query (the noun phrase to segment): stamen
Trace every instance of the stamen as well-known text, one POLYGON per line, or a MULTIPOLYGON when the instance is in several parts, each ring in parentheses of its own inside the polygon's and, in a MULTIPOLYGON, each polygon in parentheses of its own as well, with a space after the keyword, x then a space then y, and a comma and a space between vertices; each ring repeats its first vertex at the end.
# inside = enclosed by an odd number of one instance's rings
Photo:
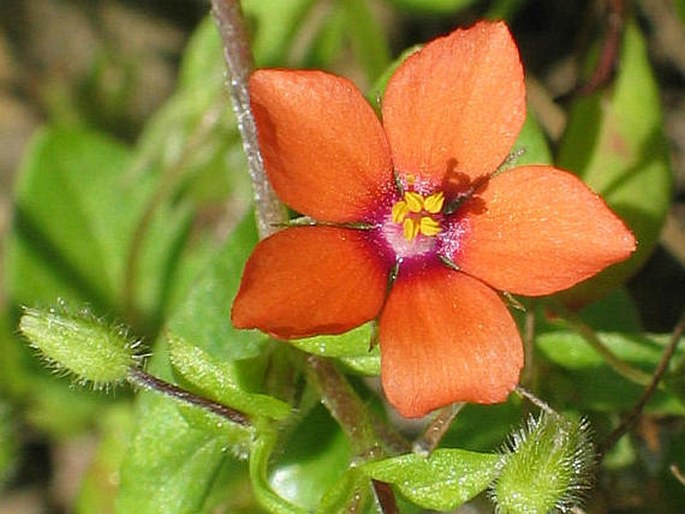
POLYGON ((425 198, 424 203, 424 208, 428 213, 435 214, 439 213, 442 209, 445 201, 444 194, 442 191, 440 191, 425 198))
POLYGON ((409 209, 405 201, 397 201, 393 206, 391 214, 391 218, 393 222, 399 224, 403 222, 409 213, 409 209))
POLYGON ((422 217, 419 224, 420 233, 427 236, 435 236, 441 232, 441 227, 439 222, 430 217, 422 217))
POLYGON ((424 202, 423 198, 419 193, 415 192, 405 192, 404 199, 408 208, 410 212, 417 213, 422 212, 424 202))
POLYGON ((415 220, 411 218, 406 218, 403 223, 403 232, 404 238, 408 241, 412 241, 418 236, 420 229, 419 223, 415 220))

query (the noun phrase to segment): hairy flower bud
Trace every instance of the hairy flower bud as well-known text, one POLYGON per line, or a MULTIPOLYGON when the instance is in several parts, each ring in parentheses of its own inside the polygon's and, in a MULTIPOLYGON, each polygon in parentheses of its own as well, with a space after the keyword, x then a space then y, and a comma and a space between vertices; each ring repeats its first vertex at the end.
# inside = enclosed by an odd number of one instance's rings
POLYGON ((554 415, 542 413, 538 418, 530 417, 525 426, 514 433, 504 451, 501 472, 490 492, 491 497, 500 513, 515 514, 529 514, 554 511, 565 512, 583 500, 584 495, 592 484, 594 477, 595 452, 591 439, 589 425, 585 420, 576 421, 554 415))
POLYGON ((110 325, 95 316, 87 309, 71 310, 61 301, 57 307, 46 310, 26 307, 19 323, 19 330, 53 367, 56 371, 74 375, 79 382, 92 384, 96 389, 108 386, 125 379, 130 368, 139 364, 140 358, 135 351, 138 342, 131 340, 123 326, 110 325))

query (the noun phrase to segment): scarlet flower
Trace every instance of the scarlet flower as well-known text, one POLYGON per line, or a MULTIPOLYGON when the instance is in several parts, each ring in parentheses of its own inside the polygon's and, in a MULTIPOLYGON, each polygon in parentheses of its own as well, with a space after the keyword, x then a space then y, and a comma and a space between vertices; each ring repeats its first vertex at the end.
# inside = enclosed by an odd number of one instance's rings
POLYGON ((275 191, 290 208, 319 221, 312 226, 290 227, 259 242, 248 262, 231 312, 234 327, 259 329, 281 340, 342 333, 371 320, 378 320, 382 384, 389 402, 405 417, 417 417, 455 401, 494 403, 504 401, 516 384, 524 361, 518 328, 496 290, 531 296, 550 294, 569 287, 628 257, 636 246, 632 234, 598 197, 572 174, 546 165, 523 166, 495 174, 507 157, 525 120, 525 88, 518 50, 505 24, 482 22, 431 42, 405 60, 388 82, 382 105, 382 123, 351 81, 324 72, 267 69, 254 72, 249 85, 265 167, 275 191))

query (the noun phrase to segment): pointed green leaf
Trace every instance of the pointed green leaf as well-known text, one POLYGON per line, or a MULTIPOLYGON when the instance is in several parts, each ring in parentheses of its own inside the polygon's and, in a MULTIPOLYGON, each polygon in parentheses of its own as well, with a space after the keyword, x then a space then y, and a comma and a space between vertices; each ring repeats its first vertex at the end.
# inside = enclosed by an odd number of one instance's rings
MULTIPOLYGON (((145 392, 138 399, 139 418, 133 437, 133 446, 122 467, 122 486, 118 501, 118 512, 200 512, 213 483, 216 474, 226 458, 226 449, 244 453, 253 435, 251 430, 223 420, 196 407, 180 405, 174 400, 145 392)), ((229 313, 232 299, 236 292, 244 263, 256 240, 254 222, 250 219, 237 227, 222 249, 206 263, 206 267, 168 324, 169 332, 192 342, 199 348, 176 346, 177 365, 184 373, 191 374, 196 370, 206 372, 210 363, 257 357, 266 337, 255 331, 236 331, 231 327, 229 313), (190 354, 187 362, 177 354, 185 351, 190 354)), ((171 380, 172 376, 163 344, 158 344, 155 353, 155 364, 151 369, 160 377, 171 380)), ((189 378, 202 384, 206 381, 214 391, 226 377, 210 366, 210 376, 189 378)), ((233 390, 227 395, 240 394, 233 390)), ((267 399, 270 410, 274 405, 267 399)))
MULTIPOLYGON (((193 385, 197 392, 203 396, 235 409, 251 416, 266 416, 276 419, 284 419, 289 415, 291 410, 289 405, 275 398, 261 394, 256 394, 245 391, 241 375, 245 373, 241 368, 239 361, 221 361, 213 357, 198 347, 190 344, 179 337, 169 334, 169 341, 170 359, 175 371, 182 376, 185 381, 193 385)), ((255 367, 249 361, 246 366, 255 367)))
POLYGON ((93 132, 52 128, 43 130, 34 139, 17 177, 15 214, 7 249, 7 288, 12 299, 18 304, 52 303, 58 297, 69 297, 108 310, 116 304, 122 277, 124 261, 123 256, 131 230, 131 204, 126 193, 126 184, 122 182, 122 174, 129 162, 129 152, 124 146, 93 132))
MULTIPOLYGON (((122 303, 130 245, 140 216, 156 185, 153 177, 132 179, 127 173, 131 160, 129 150, 119 143, 101 134, 81 129, 70 129, 51 127, 44 130, 35 138, 17 178, 15 215, 7 248, 7 287, 13 303, 26 305, 51 304, 59 297, 90 305, 95 312, 120 313, 125 309, 122 303)), ((158 211, 145 235, 135 277, 135 305, 126 306, 142 313, 148 323, 160 316, 159 309, 166 304, 164 295, 170 290, 171 271, 178 263, 169 257, 176 256, 187 234, 188 210, 171 210, 168 206, 158 211)))
MULTIPOLYGON (((139 397, 136 411, 138 423, 120 472, 120 487, 116 502, 116 512, 122 514, 134 512, 144 512, 148 514, 162 514, 172 512, 176 514, 201 514, 207 512, 205 504, 215 478, 227 456, 226 452, 227 442, 225 435, 219 436, 212 432, 192 427, 180 412, 176 402, 152 392, 144 392, 139 397)), ((164 373, 159 365, 154 367, 155 371, 164 373)), ((249 439, 249 432, 236 428, 246 433, 249 439)))
POLYGON ((195 281, 192 289, 170 321, 168 327, 170 332, 196 345, 214 357, 230 360, 251 358, 258 355, 266 339, 264 334, 255 330, 238 330, 233 328, 230 321, 230 308, 239 286, 244 265, 257 241, 257 235, 253 217, 249 215, 235 229, 222 248, 210 260, 201 274, 195 281))
POLYGON ((292 345, 305 352, 323 356, 339 358, 344 365, 352 371, 363 375, 374 376, 380 374, 380 352, 377 345, 371 348, 374 335, 373 323, 367 323, 341 335, 331 336, 317 336, 305 339, 290 341, 292 345))
POLYGON ((644 39, 635 23, 630 23, 625 27, 618 74, 611 86, 590 96, 579 99, 573 105, 557 159, 558 165, 579 175, 589 186, 603 197, 611 208, 622 218, 633 231, 639 243, 636 253, 627 261, 612 267, 563 296, 581 302, 594 299, 624 281, 639 269, 654 249, 670 205, 672 185, 669 156, 663 132, 663 120, 657 84, 651 69, 644 39))
POLYGON ((512 163, 512 167, 528 164, 551 164, 553 160, 547 141, 531 109, 528 109, 526 119, 523 127, 513 147, 513 152, 522 151, 522 155, 515 157, 512 163))
MULTIPOLYGON (((564 373, 551 374, 545 384, 548 395, 566 401, 571 397, 575 408, 586 408, 612 412, 618 409, 630 409, 644 391, 644 387, 628 380, 620 375, 606 363, 601 355, 595 350, 577 333, 565 331, 555 331, 541 334, 536 339, 536 346, 547 359, 563 369, 564 373)), ((631 366, 649 374, 654 371, 660 360, 670 335, 663 335, 597 332, 597 336, 608 349, 620 359, 631 366)), ((659 390, 650 401, 646 408, 649 412, 685 415, 685 403, 675 395, 664 390, 659 390)), ((677 360, 685 358, 685 348, 679 347, 674 358, 677 360)))
POLYGON ((452 510, 485 490, 497 475, 498 465, 501 459, 500 455, 473 452, 459 449, 438 449, 427 457, 416 454, 408 454, 366 464, 360 467, 369 477, 394 485, 402 494, 415 503, 424 508, 443 511, 452 510))

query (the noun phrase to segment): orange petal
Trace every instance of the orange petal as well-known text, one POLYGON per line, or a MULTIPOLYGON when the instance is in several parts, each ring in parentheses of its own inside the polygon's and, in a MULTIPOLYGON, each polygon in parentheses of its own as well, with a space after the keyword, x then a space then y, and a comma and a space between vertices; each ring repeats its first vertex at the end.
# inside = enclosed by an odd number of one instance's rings
POLYGON ((323 221, 342 222, 364 221, 366 213, 375 208, 382 190, 392 183, 392 166, 387 142, 381 125, 375 113, 356 87, 349 80, 318 71, 258 70, 250 78, 251 101, 257 125, 260 145, 268 177, 280 198, 294 210, 323 221))
POLYGON ((344 332, 376 317, 380 311, 385 295, 388 272, 388 267, 362 231, 329 227, 299 227, 286 229, 260 242, 246 264, 240 287, 232 308, 232 322, 236 328, 257 328, 275 337, 283 339, 301 338, 319 334, 335 334, 344 332))
POLYGON ((466 30, 458 30, 445 37, 437 39, 406 59, 389 81, 382 104, 383 120, 396 168, 399 172, 415 174, 439 184, 446 178, 452 182, 471 182, 476 177, 491 173, 498 167, 509 153, 525 119, 525 92, 522 68, 517 48, 505 23, 481 22, 466 30))
POLYGON ((609 265, 624 260, 634 251, 636 243, 632 234, 621 220, 609 209, 601 198, 590 190, 582 181, 570 173, 546 166, 526 166, 507 171, 493 178, 482 193, 472 200, 482 206, 471 211, 466 214, 467 230, 458 253, 452 258, 464 271, 479 278, 497 289, 530 296, 543 295, 565 289, 597 273, 609 265))
POLYGON ((504 401, 517 382, 523 363, 522 343, 513 319, 496 293, 476 279, 441 267, 436 267, 413 275, 402 276, 402 270, 392 289, 380 318, 379 335, 381 350, 381 374, 384 391, 390 403, 405 417, 420 417, 437 408, 456 402, 494 403, 504 401))

